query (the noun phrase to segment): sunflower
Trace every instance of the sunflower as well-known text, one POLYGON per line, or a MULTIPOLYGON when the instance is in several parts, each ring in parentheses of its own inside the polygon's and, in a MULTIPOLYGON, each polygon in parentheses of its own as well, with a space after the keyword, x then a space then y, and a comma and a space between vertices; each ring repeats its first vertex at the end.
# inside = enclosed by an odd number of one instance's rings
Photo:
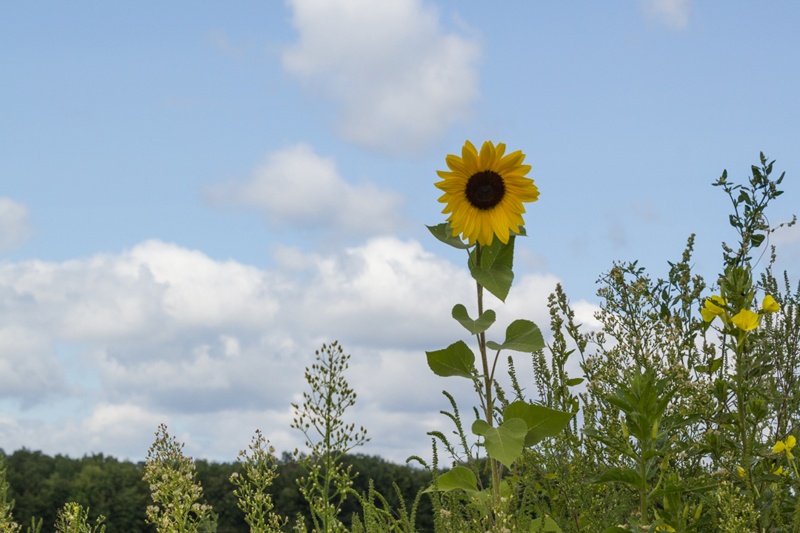
POLYGON ((455 236, 460 234, 471 246, 476 241, 481 245, 491 245, 495 236, 504 243, 508 243, 510 233, 518 233, 524 222, 522 214, 526 212, 523 203, 537 201, 539 192, 532 179, 525 177, 532 167, 523 163, 525 156, 520 150, 505 156, 505 144, 499 142, 496 147, 491 141, 484 142, 479 153, 470 141, 466 141, 461 156, 449 155, 445 159, 450 171, 436 171, 444 181, 434 184, 445 193, 437 201, 447 204, 442 212, 449 215, 448 220, 455 236))

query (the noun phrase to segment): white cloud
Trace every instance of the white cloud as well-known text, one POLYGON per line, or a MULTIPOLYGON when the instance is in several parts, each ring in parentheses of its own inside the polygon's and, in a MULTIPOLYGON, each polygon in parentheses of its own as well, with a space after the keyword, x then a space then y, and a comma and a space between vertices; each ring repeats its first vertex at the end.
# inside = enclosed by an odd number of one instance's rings
POLYGON ((648 14, 669 28, 675 30, 684 30, 688 25, 692 8, 691 4, 691 0, 645 0, 645 8, 648 14))
POLYGON ((25 408, 58 395, 69 394, 64 377, 58 364, 53 346, 48 342, 47 332, 31 329, 16 325, 0 327, 0 398, 17 398, 25 408))
POLYGON ((371 184, 353 185, 340 176, 333 160, 319 156, 306 144, 297 144, 271 154, 248 181, 240 182, 230 182, 212 189, 209 194, 212 201, 216 203, 251 206, 260 209, 272 226, 287 226, 328 230, 332 234, 343 232, 360 236, 394 231, 403 223, 398 211, 400 196, 395 192, 379 189, 371 184))
POLYGON ((782 272, 785 271, 791 272, 796 270, 796 266, 800 261, 800 225, 796 224, 790 227, 784 227, 779 229, 773 234, 771 234, 768 244, 776 247, 777 258, 774 267, 773 272, 780 278, 782 272))
POLYGON ((7 251, 16 247, 28 240, 32 233, 26 206, 8 198, 0 197, 0 252, 7 251))
POLYGON ((341 112, 340 132, 343 137, 364 146, 394 153, 420 150, 443 134, 449 126, 465 118, 478 94, 478 72, 479 46, 472 40, 446 31, 441 27, 437 11, 418 0, 287 0, 293 14, 293 23, 299 35, 299 41, 285 51, 283 58, 285 68, 312 89, 332 99, 339 104, 341 112))
MULTIPOLYGON (((302 375, 321 343, 338 339, 352 358, 347 378, 360 396, 352 420, 368 428, 374 440, 365 451, 400 460, 413 453, 427 457, 429 441, 425 433, 433 427, 447 428, 438 410, 449 407, 440 393, 444 387, 455 393, 465 409, 474 403, 470 381, 438 378, 427 369, 425 353, 469 336, 449 315, 454 303, 474 301, 474 286, 465 269, 429 252, 416 242, 381 236, 354 247, 321 256, 286 247, 278 250, 274 267, 266 271, 232 261, 217 261, 200 252, 157 241, 146 241, 127 251, 56 263, 36 261, 0 264, 0 298, 4 327, 0 334, 0 378, 6 401, 30 402, 15 418, 0 419, 9 446, 40 448, 50 453, 80 454, 95 451, 142 459, 159 422, 166 422, 196 456, 233 460, 258 426, 281 451, 301 445, 300 435, 290 429, 291 402, 297 402, 306 386, 302 375)), ((501 339, 507 323, 514 318, 530 318, 547 330, 546 296, 558 280, 551 276, 520 275, 504 309, 489 297, 486 303, 500 312, 492 336, 501 339)))
POLYGON ((796 224, 790 226, 786 226, 779 228, 772 234, 770 236, 771 243, 779 247, 793 244, 800 243, 800 225, 796 224))

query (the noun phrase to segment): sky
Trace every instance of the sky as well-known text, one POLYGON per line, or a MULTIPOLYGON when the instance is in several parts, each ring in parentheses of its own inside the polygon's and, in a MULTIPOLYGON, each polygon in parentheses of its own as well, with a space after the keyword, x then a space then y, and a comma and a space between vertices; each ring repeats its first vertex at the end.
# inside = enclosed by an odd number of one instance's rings
MULTIPOLYGON (((548 337, 546 299, 560 282, 587 328, 595 327, 597 278, 617 261, 638 260, 656 278, 667 274, 667 261, 679 259, 689 234, 696 234, 695 271, 713 281, 721 267, 721 241, 734 242, 726 195, 711 185, 726 168, 731 179, 745 180, 762 150, 786 176, 782 195, 768 214, 773 223, 789 220, 800 204, 800 4, 793 2, 634 0, 614 2, 465 2, 458 0, 247 0, 239 2, 14 2, 0 6, 0 445, 7 453, 22 447, 78 457, 95 452, 142 461, 161 422, 186 445, 186 454, 216 461, 233 461, 258 427, 279 451, 302 446, 302 436, 291 428, 292 408, 306 388, 302 373, 322 344, 338 340, 351 358, 346 378, 359 396, 347 419, 365 427, 372 440, 359 451, 400 462, 410 455, 430 456, 430 430, 451 431, 439 410, 449 407, 442 390, 455 393, 465 413, 475 401, 468 380, 436 378, 427 368, 425 353, 468 338, 449 313, 458 302, 474 310, 474 287, 466 271, 464 254, 436 242, 424 226, 443 223, 436 173, 466 141, 492 140, 524 152, 541 195, 525 214, 527 237, 517 239, 514 285, 505 304, 488 300, 498 314, 497 337, 514 318, 534 320, 548 337)), ((796 227, 773 234, 781 267, 798 277, 800 230, 796 227)), ((525 354, 517 354, 522 379, 533 389, 525 354)))

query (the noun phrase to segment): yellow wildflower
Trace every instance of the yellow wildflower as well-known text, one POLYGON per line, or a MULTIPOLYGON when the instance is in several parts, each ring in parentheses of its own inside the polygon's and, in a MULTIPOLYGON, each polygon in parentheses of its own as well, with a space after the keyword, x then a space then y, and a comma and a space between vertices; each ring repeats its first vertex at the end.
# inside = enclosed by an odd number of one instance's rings
POLYGON ((785 452, 788 459, 793 459, 793 455, 790 450, 796 445, 796 439, 793 435, 789 435, 785 440, 781 441, 780 440, 773 446, 772 451, 774 453, 778 453, 785 452))
POLYGON ((757 328, 759 324, 759 314, 747 309, 743 309, 731 318, 731 322, 740 329, 744 331, 751 331, 757 328))
POLYGON ((704 306, 701 310, 701 314, 705 322, 711 322, 715 317, 724 313, 727 304, 727 300, 717 294, 705 300, 704 306))
POLYGON ((772 313, 780 311, 780 306, 771 295, 766 295, 763 300, 762 305, 762 310, 768 313, 772 313))

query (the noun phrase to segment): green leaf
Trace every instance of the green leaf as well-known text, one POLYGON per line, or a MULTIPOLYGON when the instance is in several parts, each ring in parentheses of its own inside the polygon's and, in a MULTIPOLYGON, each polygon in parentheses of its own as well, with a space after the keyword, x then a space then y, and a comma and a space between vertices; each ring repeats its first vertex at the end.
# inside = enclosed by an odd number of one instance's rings
POLYGON ((490 246, 481 247, 481 258, 480 265, 477 265, 477 246, 470 254, 469 266, 472 277, 484 288, 499 299, 505 301, 514 278, 513 269, 513 257, 515 236, 511 235, 507 244, 502 243, 499 239, 495 238, 490 246))
POLYGON ((454 236, 449 221, 435 226, 426 226, 433 235, 435 237, 442 242, 458 249, 468 249, 470 246, 462 241, 458 236, 454 236))
POLYGON ((717 359, 713 359, 709 365, 698 365, 695 367, 698 372, 706 373, 710 375, 715 373, 721 367, 723 362, 722 358, 717 359))
POLYGON ((619 526, 614 526, 603 530, 603 532, 601 533, 630 533, 630 530, 627 529, 619 526))
POLYGON ((557 524, 552 518, 548 517, 544 517, 544 519, 540 517, 533 520, 530 525, 530 531, 535 532, 546 532, 561 533, 562 531, 557 524), (544 523, 541 521, 544 520, 544 523))
POLYGON ((492 341, 487 341, 486 346, 491 349, 496 350, 506 349, 529 353, 544 349, 544 342, 542 334, 539 328, 531 321, 519 319, 511 323, 506 330, 506 339, 502 345, 492 341))
POLYGON ((632 469, 627 467, 610 467, 604 472, 593 479, 590 483, 597 484, 618 483, 622 483, 631 487, 636 490, 640 490, 645 485, 640 475, 632 469))
MULTIPOLYGON (((437 479, 437 490, 443 492, 449 492, 455 490, 462 490, 473 496, 479 492, 477 485, 477 479, 474 473, 468 468, 461 466, 457 466, 449 471, 441 475, 437 479)), ((431 492, 436 489, 432 486, 422 492, 431 492)))
POLYGON ((484 311, 484 312, 478 319, 474 320, 470 318, 464 305, 458 304, 452 309, 452 316, 465 328, 472 334, 477 334, 485 331, 496 321, 496 315, 494 311, 490 309, 484 311))
POLYGON ((523 420, 527 427, 524 445, 530 447, 547 438, 557 436, 566 428, 573 414, 519 400, 507 405, 504 412, 504 419, 518 418, 523 420))
POLYGON ((566 381, 566 385, 569 386, 575 386, 581 384, 584 380, 584 378, 571 378, 566 381))
POLYGON ((484 445, 488 455, 509 468, 521 456, 527 431, 527 426, 524 420, 517 418, 508 418, 497 427, 491 427, 486 421, 478 420, 473 423, 472 432, 477 435, 484 437, 484 445))
POLYGON ((445 349, 431 352, 426 352, 428 364, 432 371, 437 375, 442 377, 457 376, 463 377, 471 379, 475 358, 474 354, 468 346, 462 341, 458 341, 445 349))

